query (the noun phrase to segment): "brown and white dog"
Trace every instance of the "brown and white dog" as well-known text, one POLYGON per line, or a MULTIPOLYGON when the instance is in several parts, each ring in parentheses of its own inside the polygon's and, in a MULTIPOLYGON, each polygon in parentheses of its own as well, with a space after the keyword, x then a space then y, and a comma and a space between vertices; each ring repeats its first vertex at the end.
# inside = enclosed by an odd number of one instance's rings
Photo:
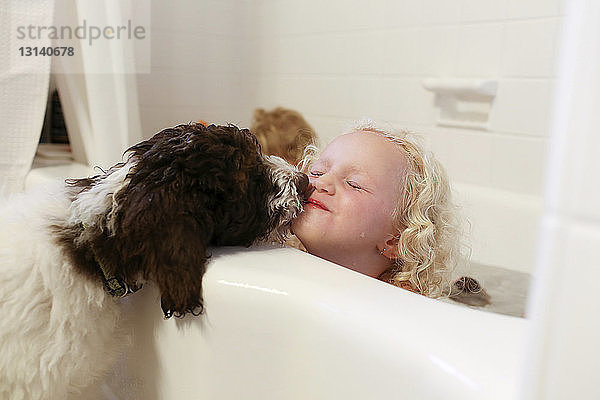
POLYGON ((88 385, 114 362, 122 340, 119 297, 136 291, 144 281, 152 281, 160 292, 162 310, 166 318, 202 312, 202 278, 206 268, 209 246, 248 246, 260 240, 283 240, 291 220, 300 213, 309 190, 307 177, 279 158, 262 155, 257 139, 248 130, 227 126, 185 124, 164 130, 129 149, 127 159, 103 174, 89 178, 68 180, 66 184, 12 198, 0 206, 0 346, 0 399, 64 399, 88 385))

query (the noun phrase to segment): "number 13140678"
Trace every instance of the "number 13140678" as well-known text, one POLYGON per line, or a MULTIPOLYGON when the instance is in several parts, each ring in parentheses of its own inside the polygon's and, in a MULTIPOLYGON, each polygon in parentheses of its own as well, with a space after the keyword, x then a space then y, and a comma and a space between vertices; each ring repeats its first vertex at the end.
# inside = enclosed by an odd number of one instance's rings
POLYGON ((53 47, 49 46, 47 47, 19 47, 20 56, 30 57, 31 56, 74 56, 74 47, 53 47))

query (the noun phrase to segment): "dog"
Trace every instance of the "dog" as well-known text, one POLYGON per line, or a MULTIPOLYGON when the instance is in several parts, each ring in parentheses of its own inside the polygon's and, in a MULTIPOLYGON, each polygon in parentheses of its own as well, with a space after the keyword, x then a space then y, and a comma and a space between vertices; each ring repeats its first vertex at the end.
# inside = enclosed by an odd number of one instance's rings
POLYGON ((94 177, 68 180, 55 187, 13 198, 0 207, 0 315, 0 399, 64 399, 86 387, 111 367, 127 337, 122 326, 119 298, 137 291, 143 282, 150 281, 159 289, 164 318, 199 314, 203 311, 202 280, 209 257, 208 246, 248 246, 258 241, 283 241, 292 218, 300 213, 310 191, 307 177, 279 158, 263 155, 256 137, 248 130, 235 127, 190 123, 164 129, 149 139, 129 148, 123 162, 94 177))
POLYGON ((308 124, 301 114, 293 110, 280 107, 278 107, 270 111, 259 108, 254 111, 253 120, 250 129, 257 137, 265 153, 278 156, 284 159, 289 163, 296 166, 302 158, 304 149, 308 144, 317 144, 317 138, 316 134, 312 127, 308 124))

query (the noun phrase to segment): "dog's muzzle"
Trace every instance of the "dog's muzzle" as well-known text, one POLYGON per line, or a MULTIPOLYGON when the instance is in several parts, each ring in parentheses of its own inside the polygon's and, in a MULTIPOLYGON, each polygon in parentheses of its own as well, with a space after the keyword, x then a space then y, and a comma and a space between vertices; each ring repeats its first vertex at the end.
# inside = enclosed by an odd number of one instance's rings
POLYGON ((303 202, 307 201, 310 196, 314 190, 314 186, 311 185, 309 179, 307 175, 303 173, 299 173, 298 176, 297 181, 295 182, 297 189, 298 194, 302 197, 303 202))

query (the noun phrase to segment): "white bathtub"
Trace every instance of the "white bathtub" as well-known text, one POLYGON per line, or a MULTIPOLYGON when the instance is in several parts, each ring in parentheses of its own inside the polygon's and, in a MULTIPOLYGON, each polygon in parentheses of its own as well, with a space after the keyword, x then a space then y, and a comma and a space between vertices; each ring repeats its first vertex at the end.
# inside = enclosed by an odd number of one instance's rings
POLYGON ((115 399, 172 400, 203 399, 217 400, 244 399, 511 399, 516 397, 526 320, 484 312, 429 299, 361 275, 290 248, 257 247, 252 249, 232 248, 215 249, 204 282, 206 313, 202 316, 163 320, 157 291, 150 286, 130 297, 124 305, 127 316, 134 324, 134 341, 128 352, 108 378, 83 397, 87 399, 115 399))

